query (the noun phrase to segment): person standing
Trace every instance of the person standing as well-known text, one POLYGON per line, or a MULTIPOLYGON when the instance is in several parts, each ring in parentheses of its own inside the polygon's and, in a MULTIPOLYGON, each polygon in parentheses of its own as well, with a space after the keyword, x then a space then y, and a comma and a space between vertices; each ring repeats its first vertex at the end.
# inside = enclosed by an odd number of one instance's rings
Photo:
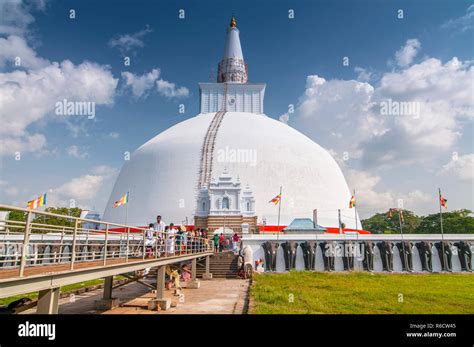
POLYGON ((219 243, 219 238, 218 234, 214 234, 213 238, 214 246, 214 251, 216 252, 218 251, 219 243))
POLYGON ((222 252, 224 247, 224 241, 225 243, 224 237, 222 232, 219 236, 219 252, 222 252))
POLYGON ((238 244, 240 239, 239 238, 238 234, 235 232, 233 236, 232 242, 233 246, 233 251, 236 252, 237 252, 238 248, 238 244))
POLYGON ((162 215, 158 215, 156 218, 156 223, 153 224, 153 228, 158 235, 158 237, 164 238, 163 237, 162 233, 164 233, 166 225, 164 221, 162 221, 161 216, 162 215))

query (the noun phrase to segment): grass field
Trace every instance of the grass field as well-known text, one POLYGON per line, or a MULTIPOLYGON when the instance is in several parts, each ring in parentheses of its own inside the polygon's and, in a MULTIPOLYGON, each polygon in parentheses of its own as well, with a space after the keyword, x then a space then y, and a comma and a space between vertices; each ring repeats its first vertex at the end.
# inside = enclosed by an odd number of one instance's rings
POLYGON ((253 304, 250 313, 265 314, 442 314, 474 314, 474 274, 385 274, 361 273, 331 273, 299 272, 293 271, 288 273, 276 274, 255 274, 251 292, 253 304))

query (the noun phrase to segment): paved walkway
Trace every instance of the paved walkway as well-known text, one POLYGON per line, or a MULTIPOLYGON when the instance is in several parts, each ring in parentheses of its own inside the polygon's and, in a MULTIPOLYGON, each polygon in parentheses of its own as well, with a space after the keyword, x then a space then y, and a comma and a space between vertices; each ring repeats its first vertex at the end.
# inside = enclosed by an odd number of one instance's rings
MULTIPOLYGON (((94 310, 94 301, 102 298, 102 290, 97 290, 66 298, 60 299, 59 314, 117 314, 241 314, 247 312, 247 305, 249 284, 249 280, 233 279, 214 279, 209 281, 200 281, 201 285, 200 289, 191 289, 183 288, 182 292, 183 296, 173 296, 173 290, 165 290, 166 297, 170 299, 172 303, 171 309, 167 311, 150 311, 146 309, 147 303, 154 295, 149 289, 142 285, 137 283, 132 283, 113 290, 113 296, 120 299, 122 306, 105 312, 99 312, 94 310)), ((35 313, 36 308, 22 312, 22 314, 35 313)))

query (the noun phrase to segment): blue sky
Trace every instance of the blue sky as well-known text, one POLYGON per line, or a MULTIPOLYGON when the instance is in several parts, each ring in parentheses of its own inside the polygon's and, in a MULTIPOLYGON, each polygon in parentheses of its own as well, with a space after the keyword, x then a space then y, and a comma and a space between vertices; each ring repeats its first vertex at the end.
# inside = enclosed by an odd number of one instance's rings
MULTIPOLYGON (((79 206, 103 208, 126 151, 131 151, 170 126, 198 114, 198 82, 208 82, 215 73, 223 52, 225 32, 231 14, 236 16, 250 81, 267 83, 264 112, 271 117, 285 121, 328 149, 339 162, 351 186, 360 190, 361 210, 369 214, 403 199, 418 213, 436 212, 436 188, 441 185, 449 197, 451 208, 473 208, 473 86, 472 77, 474 9, 468 1, 105 1, 71 1, 37 0, 24 3, 14 0, 5 0, 1 6, 0 38, 4 49, 0 51, 0 95, 7 101, 0 109, 3 122, 18 122, 15 127, 0 134, 3 138, 0 174, 0 201, 19 205, 49 190, 55 201, 63 204, 73 198, 79 206), (347 104, 362 103, 376 104, 385 98, 423 102, 428 110, 440 110, 435 119, 408 126, 403 120, 383 121, 375 120, 379 133, 364 140, 366 127, 352 122, 366 117, 364 105, 342 110, 328 101, 311 110, 314 100, 306 95, 309 89, 321 98, 330 91, 347 104), (154 69, 160 69, 159 79, 172 84, 171 94, 181 87, 188 88, 186 94, 177 97, 151 87, 138 97, 127 84, 123 73, 128 72, 137 77, 150 73, 154 69), (96 118, 58 116, 54 114, 54 102, 62 99, 64 88, 67 96, 96 101, 96 118), (37 80, 47 81, 36 97, 32 91, 21 100, 6 85, 30 83, 34 92, 37 80), (72 63, 69 77, 50 77, 47 67, 67 60, 72 63), (414 90, 394 88, 401 81, 418 81, 417 76, 435 85, 414 90), (102 76, 99 83, 82 88, 76 77, 84 67, 91 76, 102 76), (111 40, 126 36, 138 39, 139 44, 131 47, 112 47, 111 40), (375 158, 377 148, 394 148, 389 162, 375 158), (29 63, 20 67, 12 65, 15 56, 29 57, 29 63), (472 90, 470 100, 459 89, 459 78, 472 90), (331 131, 339 121, 345 124, 348 134, 331 131), (453 57, 460 62, 449 79, 453 57), (39 112, 31 119, 24 119, 36 106, 39 112), (352 159, 346 162, 340 158, 347 149, 352 159), (131 57, 131 66, 123 66, 124 55, 131 57), (295 104, 296 113, 286 114, 289 104, 295 104), (69 19, 70 8, 76 10, 76 19, 69 19), (186 113, 178 114, 179 104, 185 105, 186 113), (184 20, 177 17, 181 8, 186 12, 184 20), (294 19, 288 19, 288 9, 294 9, 294 19), (343 57, 349 57, 349 66, 342 65, 343 57), (25 72, 25 78, 14 75, 15 71, 25 72), (403 10, 404 19, 397 18, 399 8, 403 10), (446 145, 433 144, 433 136, 446 145), (21 152, 21 160, 15 160, 15 152, 21 152), (94 65, 93 69, 86 68, 84 61, 94 65), (432 122, 440 124, 430 130, 432 122), (413 95, 423 95, 416 101, 413 95), (80 188, 89 193, 77 193, 80 188)), ((57 72, 67 70, 61 64, 57 72)))

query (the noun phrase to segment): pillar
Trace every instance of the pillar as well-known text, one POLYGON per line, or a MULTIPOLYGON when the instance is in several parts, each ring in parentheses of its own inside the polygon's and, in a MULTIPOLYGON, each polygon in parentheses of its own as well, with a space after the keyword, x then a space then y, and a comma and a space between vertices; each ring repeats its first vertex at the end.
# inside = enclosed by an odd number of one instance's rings
POLYGON ((103 299, 112 299, 113 281, 113 276, 108 276, 110 277, 106 277, 104 283, 104 288, 103 299))
POLYGON ((200 286, 200 282, 196 280, 197 270, 197 261, 195 257, 194 259, 192 259, 191 279, 192 280, 188 283, 187 288, 194 289, 198 289, 200 286))
POLYGON ((149 301, 148 304, 148 309, 153 310, 157 310, 158 308, 161 310, 168 310, 171 306, 171 301, 165 298, 165 277, 166 271, 165 273, 166 266, 162 266, 158 267, 157 273, 156 284, 156 298, 149 301))
POLYGON ((203 280, 208 280, 212 279, 212 273, 210 273, 210 256, 206 256, 205 259, 205 272, 202 277, 203 280))
POLYGON ((49 289, 39 291, 37 307, 37 314, 57 314, 58 312, 59 301, 60 289, 59 287, 55 288, 49 289))
POLYGON ((119 306, 119 299, 115 298, 112 297, 113 285, 113 276, 109 276, 104 279, 104 285, 103 298, 94 302, 94 306, 96 310, 104 311, 106 310, 110 310, 118 306, 119 306))

